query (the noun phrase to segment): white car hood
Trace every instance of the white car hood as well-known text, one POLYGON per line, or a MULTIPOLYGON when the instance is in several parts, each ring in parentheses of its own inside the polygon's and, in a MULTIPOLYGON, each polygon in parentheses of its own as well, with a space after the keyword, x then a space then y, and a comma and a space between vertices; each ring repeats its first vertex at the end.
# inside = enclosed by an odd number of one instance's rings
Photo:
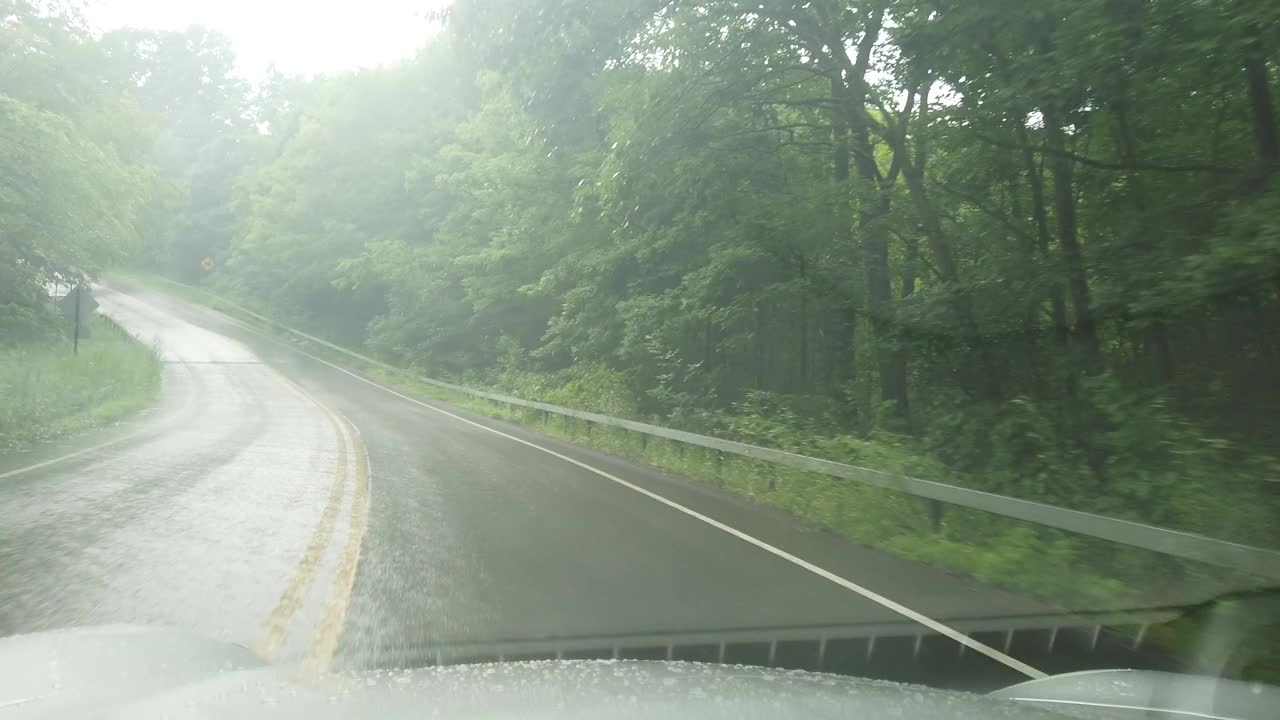
POLYGON ((679 662, 600 661, 553 661, 470 665, 315 676, 296 668, 267 666, 240 646, 205 640, 180 631, 122 626, 58 631, 0 639, 0 716, 20 718, 70 717, 187 718, 425 718, 704 718, 713 720, 851 718, 890 718, 968 720, 1014 720, 1061 717, 1036 707, 993 698, 885 682, 803 672, 679 662))

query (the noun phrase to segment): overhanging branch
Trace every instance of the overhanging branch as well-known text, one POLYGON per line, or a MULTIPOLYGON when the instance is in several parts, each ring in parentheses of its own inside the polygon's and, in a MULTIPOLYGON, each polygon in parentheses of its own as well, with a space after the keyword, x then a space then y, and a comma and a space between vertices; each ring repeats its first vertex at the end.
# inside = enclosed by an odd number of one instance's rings
POLYGON ((1168 164, 1137 162, 1131 163, 1116 163, 1091 158, 1065 149, 1059 150, 1043 145, 1026 145, 1005 141, 978 133, 973 133, 976 138, 987 144, 1004 149, 1023 151, 1028 150, 1046 155, 1053 155, 1067 158, 1082 165, 1102 169, 1120 171, 1143 171, 1185 173, 1195 172, 1228 175, 1243 174, 1243 169, 1233 167, 1199 163, 1183 164, 1168 164))

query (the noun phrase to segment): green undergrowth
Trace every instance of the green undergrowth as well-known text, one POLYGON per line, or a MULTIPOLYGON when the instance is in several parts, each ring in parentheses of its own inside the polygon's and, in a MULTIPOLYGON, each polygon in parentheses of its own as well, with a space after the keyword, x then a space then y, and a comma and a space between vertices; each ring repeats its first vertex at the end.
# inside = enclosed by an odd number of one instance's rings
POLYGON ((157 399, 160 383, 160 363, 155 353, 132 338, 107 319, 95 315, 89 325, 90 335, 80 341, 78 354, 73 356, 71 340, 50 340, 0 349, 0 450, 24 449, 69 433, 106 425, 147 407, 157 399))

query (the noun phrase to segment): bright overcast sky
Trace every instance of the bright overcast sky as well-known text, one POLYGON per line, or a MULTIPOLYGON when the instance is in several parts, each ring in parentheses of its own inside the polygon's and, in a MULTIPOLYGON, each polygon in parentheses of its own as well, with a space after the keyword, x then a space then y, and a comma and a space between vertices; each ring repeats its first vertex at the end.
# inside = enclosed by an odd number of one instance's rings
POLYGON ((260 79, 273 62, 285 74, 319 74, 390 63, 412 55, 438 27, 426 19, 425 12, 448 4, 448 0, 86 0, 83 12, 94 29, 102 31, 123 27, 174 31, 196 23, 221 32, 232 38, 242 75, 252 80, 260 79))

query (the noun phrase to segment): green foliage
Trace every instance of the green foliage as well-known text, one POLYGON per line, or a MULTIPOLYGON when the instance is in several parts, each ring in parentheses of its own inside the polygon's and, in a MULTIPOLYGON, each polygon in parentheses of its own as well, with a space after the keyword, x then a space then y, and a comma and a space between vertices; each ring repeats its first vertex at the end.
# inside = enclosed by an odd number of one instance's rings
MULTIPOLYGON (((13 0, 4 4, 0 110, 0 339, 41 335, 44 282, 63 274, 90 273, 143 245, 147 266, 224 290, 250 305, 424 375, 467 381, 538 399, 1247 542, 1274 545, 1280 451, 1273 428, 1280 404, 1280 179, 1276 87, 1280 10, 1267 3, 1087 0, 945 3, 910 0, 654 3, 643 0, 456 0, 449 28, 414 58, 392 67, 310 79, 273 76, 254 91, 235 78, 227 40, 196 27, 179 33, 116 32, 96 40, 71 17, 43 15, 13 0)), ((1089 564, 1091 551, 1049 535, 955 519, 926 539, 927 518, 909 502, 812 477, 772 478, 749 466, 739 476, 696 454, 663 462, 842 533, 986 578, 1028 569, 1042 553, 1046 575, 1089 564)), ((626 450, 631 439, 598 432, 591 443, 626 450)), ((1099 577, 1134 574, 1127 555, 1119 568, 1085 567, 1099 577)), ((1087 595, 1116 589, 1090 579, 1087 595)))
POLYGON ((553 376, 509 371, 501 374, 495 387, 502 391, 517 396, 617 417, 637 417, 639 404, 632 390, 632 384, 627 373, 616 371, 602 365, 575 366, 553 376))
POLYGON ((135 202, 137 180, 110 150, 93 142, 68 118, 44 111, 15 98, 0 96, 0 151, 5 172, 0 190, 0 201, 8 211, 2 218, 7 272, 34 279, 98 269, 105 263, 124 257, 132 240, 131 203, 135 202))
POLYGON ((99 42, 105 58, 104 66, 111 82, 126 90, 146 121, 146 142, 140 153, 154 170, 158 188, 146 208, 148 234, 145 263, 191 281, 203 276, 202 262, 208 258, 220 265, 226 255, 236 220, 233 206, 235 187, 263 144, 249 117, 251 101, 247 84, 233 75, 234 55, 228 37, 194 26, 181 31, 157 32, 127 29, 108 32, 99 42))
POLYGON ((67 282, 93 274, 136 253, 141 245, 138 231, 143 210, 155 190, 154 171, 138 153, 139 135, 130 125, 139 118, 135 104, 104 72, 104 52, 72 16, 39 14, 28 2, 0 2, 0 169, 0 347, 40 337, 52 320, 47 310, 46 286, 55 281, 67 282))
MULTIPOLYGON (((1280 312, 1275 135, 1275 10, 1180 2, 923 3, 919 2, 698 3, 458 0, 448 30, 417 57, 393 68, 311 80, 275 78, 249 101, 230 91, 208 108, 245 107, 261 127, 235 184, 232 230, 202 244, 220 259, 212 283, 276 315, 415 371, 557 403, 1251 543, 1274 544, 1268 526, 1280 507, 1274 432, 1280 312)), ((919 508, 883 504, 880 516, 859 512, 855 491, 801 477, 787 489, 752 470, 736 489, 854 537, 918 535, 919 508)), ((1009 544, 1004 558, 967 571, 990 574, 1028 562, 1039 545, 1063 567, 1079 549, 1043 537, 969 526, 955 542, 1009 544)), ((220 56, 186 35, 195 57, 220 56)))

